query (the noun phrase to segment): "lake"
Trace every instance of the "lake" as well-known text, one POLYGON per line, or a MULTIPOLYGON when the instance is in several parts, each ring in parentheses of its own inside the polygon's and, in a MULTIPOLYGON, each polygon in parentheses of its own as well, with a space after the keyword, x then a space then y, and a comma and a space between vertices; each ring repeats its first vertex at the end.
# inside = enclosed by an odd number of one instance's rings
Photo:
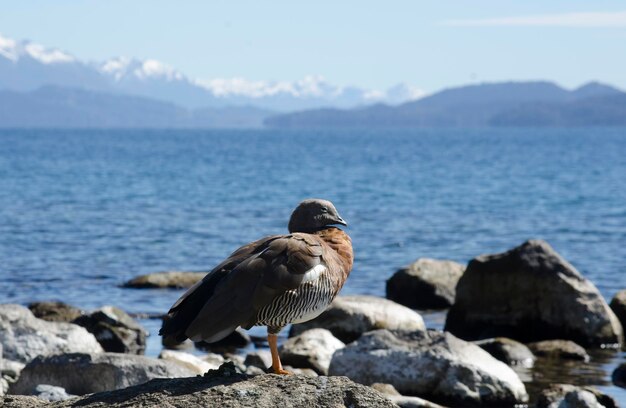
MULTIPOLYGON (((356 256, 353 272, 342 293, 384 295, 385 280, 398 268, 420 257, 446 258, 464 263, 480 254, 504 251, 530 238, 543 238, 597 286, 607 300, 626 285, 626 129, 589 128, 585 129, 468 129, 279 131, 275 130, 162 130, 0 130, 0 302, 25 304, 39 300, 59 300, 87 309, 113 304, 131 313, 165 313, 181 291, 121 289, 120 284, 136 275, 165 270, 208 270, 242 244, 266 235, 283 233, 291 211, 301 199, 311 197, 331 199, 349 224, 356 256)), ((598 361, 604 375, 601 388, 626 403, 626 391, 607 384, 612 369, 625 355, 616 353, 598 361)), ((147 353, 159 354, 158 320, 141 321, 152 331, 147 353)), ((425 314, 428 325, 441 328, 443 314, 425 314)))

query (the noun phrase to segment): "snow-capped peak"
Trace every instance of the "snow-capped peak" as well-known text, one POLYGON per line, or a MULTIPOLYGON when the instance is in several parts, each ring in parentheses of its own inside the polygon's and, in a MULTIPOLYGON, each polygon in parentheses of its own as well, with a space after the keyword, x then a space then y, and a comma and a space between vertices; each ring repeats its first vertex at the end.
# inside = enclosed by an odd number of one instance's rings
POLYGON ((21 57, 29 57, 38 61, 44 64, 50 64, 74 62, 75 58, 69 54, 57 49, 48 49, 42 45, 25 41, 21 42, 18 42, 12 39, 0 35, 0 55, 16 63, 21 57))
POLYGON ((185 76, 181 73, 168 65, 153 59, 142 61, 125 57, 117 57, 109 60, 100 65, 99 70, 103 73, 111 76, 117 81, 132 78, 143 80, 148 79, 164 79, 168 81, 179 80, 184 80, 185 76))
POLYGON ((234 78, 216 78, 208 80, 199 80, 195 81, 196 84, 212 92, 214 96, 223 97, 238 96, 256 98, 270 97, 279 94, 287 94, 299 98, 305 98, 335 96, 341 94, 342 88, 330 85, 322 76, 315 76, 311 75, 299 80, 293 82, 287 81, 266 81, 262 80, 254 81, 238 77, 234 78))

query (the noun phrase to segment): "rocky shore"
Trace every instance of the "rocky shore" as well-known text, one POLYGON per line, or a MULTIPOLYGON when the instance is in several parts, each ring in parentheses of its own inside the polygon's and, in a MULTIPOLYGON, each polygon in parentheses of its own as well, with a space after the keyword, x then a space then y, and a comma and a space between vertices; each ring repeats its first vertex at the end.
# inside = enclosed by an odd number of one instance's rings
MULTIPOLYGON (((552 378, 546 367, 557 365, 576 371, 602 353, 616 355, 623 346, 626 320, 626 290, 619 292, 609 305, 594 285, 543 241, 529 241, 504 253, 478 256, 464 266, 447 260, 421 259, 399 270, 387 280, 387 299, 371 296, 339 296, 323 314, 309 322, 293 326, 278 352, 293 376, 265 374, 271 358, 262 346, 254 350, 249 337, 239 333, 220 345, 197 345, 196 350, 174 350, 178 345, 166 345, 158 358, 144 356, 148 332, 127 313, 110 305, 89 312, 58 302, 38 302, 27 306, 0 304, 0 407, 51 406, 55 407, 154 406, 296 407, 303 406, 339 407, 436 407, 507 406, 558 407, 615 407, 625 403, 581 380, 566 384, 558 378, 539 387, 535 377, 552 378), (427 329, 419 309, 448 309, 444 330, 427 329)), ((188 287, 198 280, 199 274, 172 273, 144 277, 124 286, 138 288, 188 287)), ((610 375, 614 387, 626 387, 626 362, 621 362, 610 375)))

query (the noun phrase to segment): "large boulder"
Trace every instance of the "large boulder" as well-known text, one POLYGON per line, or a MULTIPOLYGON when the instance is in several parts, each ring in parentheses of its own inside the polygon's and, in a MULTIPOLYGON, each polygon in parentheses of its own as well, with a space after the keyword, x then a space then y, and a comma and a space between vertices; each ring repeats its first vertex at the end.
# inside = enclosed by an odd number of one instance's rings
POLYGON ((141 275, 130 280, 124 283, 122 286, 128 288, 189 288, 206 276, 207 272, 195 272, 173 271, 168 271, 164 272, 160 272, 141 275))
POLYGON ((48 384, 64 388, 68 393, 78 395, 124 388, 130 386, 143 383, 153 378, 180 377, 195 375, 195 372, 173 362, 136 355, 112 353, 88 354, 72 353, 43 357, 39 356, 25 366, 17 382, 10 386, 9 393, 31 395, 39 384, 48 384))
POLYGON ((82 315, 72 322, 85 328, 94 335, 105 351, 109 352, 139 354, 143 354, 146 347, 146 339, 149 333, 123 310, 113 306, 105 306, 91 313, 82 315))
POLYGON ((479 256, 471 261, 458 283, 455 303, 448 312, 445 329, 462 338, 471 340, 501 336, 527 342, 558 338, 572 340, 584 346, 622 343, 623 331, 620 323, 595 286, 560 256, 545 241, 531 240, 505 253, 479 256))
POLYGON ((73 324, 61 322, 49 322, 36 318, 28 308, 19 305, 11 304, 0 305, 0 342, 3 346, 3 352, 4 358, 23 363, 27 363, 39 355, 47 356, 52 354, 81 352, 86 353, 98 353, 104 351, 93 335, 82 327, 73 324))
POLYGON ((617 402, 611 397, 603 393, 592 387, 580 387, 568 384, 553 384, 541 391, 535 404, 535 408, 618 408, 617 402))
POLYGON ((344 343, 334 337, 330 331, 320 328, 308 330, 297 336, 290 338, 280 346, 279 352, 282 363, 297 368, 310 368, 319 374, 324 375, 328 375, 328 369, 333 353, 337 350, 344 347, 344 343))
POLYGON ((353 342, 364 333, 375 329, 404 330, 425 330, 424 321, 418 313, 406 307, 389 300, 374 296, 355 295, 337 297, 332 303, 329 308, 316 318, 304 323, 292 325, 288 337, 293 337, 313 328, 323 328, 328 330, 336 337, 345 343, 353 342))
POLYGON ((626 289, 620 291, 614 296, 609 305, 621 323, 623 328, 626 328, 626 289))
MULTIPOLYGON (((287 376, 268 374, 253 376, 230 372, 218 373, 202 377, 171 379, 156 379, 143 384, 116 391, 104 392, 56 403, 53 407, 127 407, 220 407, 239 408, 310 407, 333 408, 347 407, 356 408, 398 408, 381 394, 369 387, 357 384, 344 377, 311 377, 295 375, 287 376)), ((5 408, 19 408, 31 406, 38 406, 37 402, 23 397, 0 399, 0 405, 4 402, 5 408), (34 405, 26 405, 32 401, 34 405)))
POLYGON ((476 345, 459 339, 450 334, 437 331, 393 332, 386 330, 377 330, 365 334, 358 340, 337 351, 333 356, 329 370, 329 375, 344 375, 357 382, 365 384, 382 383, 392 384, 401 394, 414 395, 443 405, 464 406, 501 406, 524 402, 528 399, 524 385, 512 369, 496 359, 476 345))
POLYGON ((55 322, 64 322, 69 323, 79 317, 83 314, 82 310, 76 307, 57 301, 45 301, 41 302, 34 302, 29 304, 28 307, 35 317, 48 321, 55 322))
POLYGON ((450 307, 454 302, 457 283, 465 270, 465 266, 454 261, 420 258, 409 266, 399 269, 386 283, 386 297, 391 300, 414 309, 440 309, 450 307))

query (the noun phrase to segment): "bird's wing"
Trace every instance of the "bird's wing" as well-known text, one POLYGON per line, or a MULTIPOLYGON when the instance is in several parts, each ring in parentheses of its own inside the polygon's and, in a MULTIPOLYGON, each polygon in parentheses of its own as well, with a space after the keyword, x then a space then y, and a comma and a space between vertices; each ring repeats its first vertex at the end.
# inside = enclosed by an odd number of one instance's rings
POLYGON ((315 267, 321 264, 324 249, 322 241, 314 235, 296 233, 265 241, 261 248, 245 257, 241 262, 216 285, 213 293, 206 301, 186 330, 185 335, 193 340, 216 341, 224 337, 240 325, 248 327, 255 323, 258 311, 286 291, 297 288, 302 282, 310 278, 307 274, 320 273, 315 267))
POLYGON ((262 251, 272 240, 282 237, 278 235, 263 238, 245 245, 239 248, 207 274, 203 279, 199 281, 187 290, 174 304, 170 309, 164 320, 163 325, 159 333, 165 337, 169 337, 175 339, 180 342, 184 341, 187 337, 184 333, 189 325, 196 317, 207 301, 213 296, 215 289, 226 276, 241 263, 256 253, 262 251))

